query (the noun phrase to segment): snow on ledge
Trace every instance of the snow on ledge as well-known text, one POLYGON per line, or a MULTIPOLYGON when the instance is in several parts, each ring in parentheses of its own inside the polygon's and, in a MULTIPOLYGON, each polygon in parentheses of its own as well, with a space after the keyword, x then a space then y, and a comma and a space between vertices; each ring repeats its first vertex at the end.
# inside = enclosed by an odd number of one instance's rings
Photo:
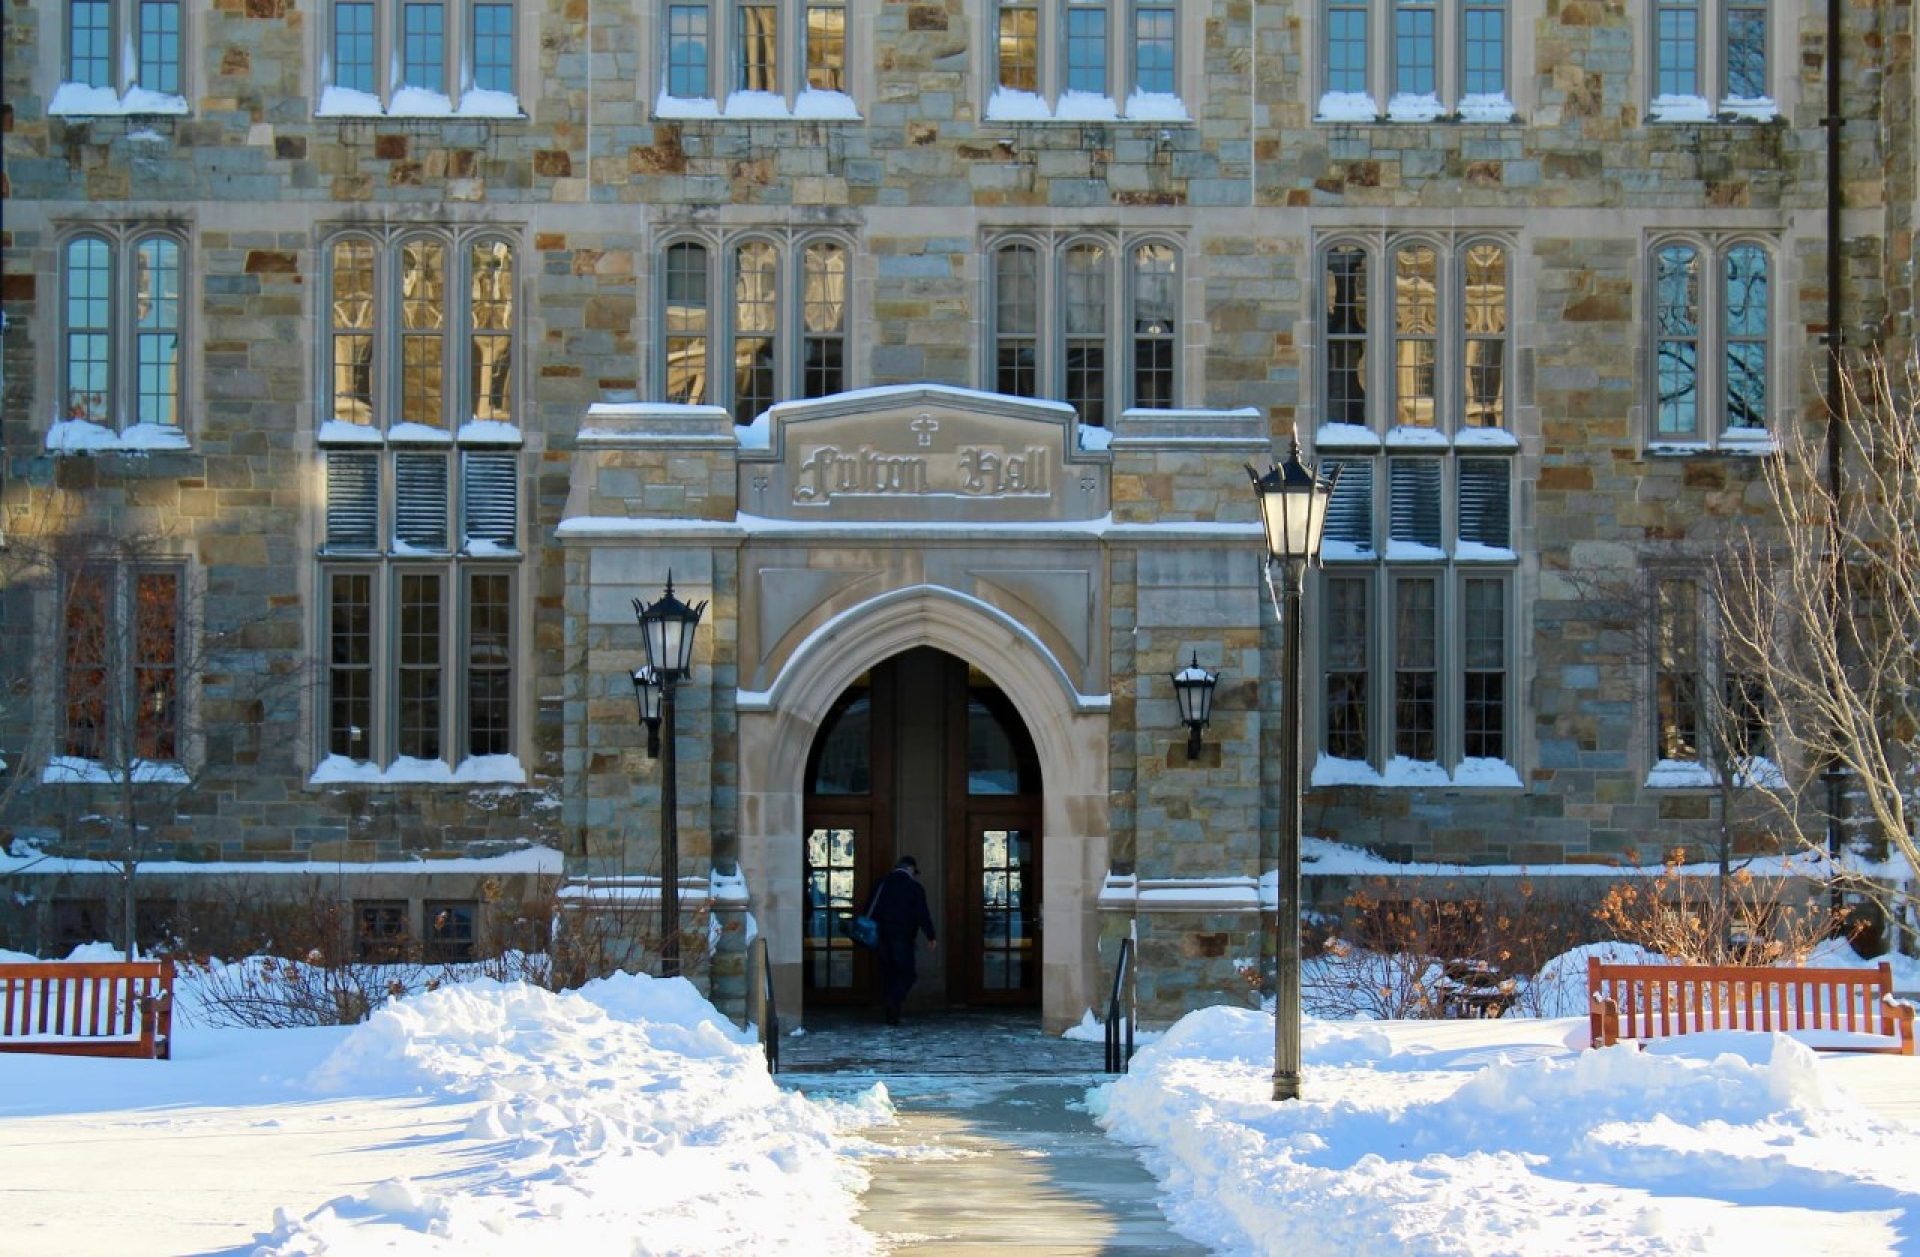
POLYGON ((1703 97, 1687 95, 1660 95, 1651 102, 1648 113, 1648 120, 1656 122, 1679 123, 1695 123, 1712 121, 1715 115, 1711 104, 1703 97))
POLYGON ((122 96, 109 87, 95 87, 73 82, 62 82, 57 88, 47 108, 48 116, 142 116, 165 115, 183 116, 190 113, 190 107, 185 97, 153 91, 136 86, 132 87, 122 96))
MULTIPOLYGON (((54 756, 41 770, 41 783, 52 785, 91 785, 118 784, 126 781, 126 769, 94 760, 69 756, 54 756)), ((130 765, 131 779, 136 784, 187 785, 190 779, 185 769, 177 763, 136 760, 130 765)))
POLYGON ((1720 102, 1719 110, 1722 115, 1755 122, 1769 122, 1778 118, 1778 106, 1770 96, 1748 97, 1730 96, 1720 102))
POLYGON ((1469 94, 1462 97, 1458 106, 1458 112, 1462 121, 1480 123, 1505 123, 1514 120, 1516 112, 1513 102, 1501 93, 1486 94, 1469 94))
POLYGON ((400 757, 385 769, 371 762, 334 754, 321 761, 309 779, 308 785, 362 784, 380 785, 434 784, 439 785, 525 785, 526 771, 514 755, 470 756, 454 769, 442 761, 400 757))
POLYGON ((1463 428, 1454 434, 1453 443, 1456 448, 1501 449, 1518 449, 1520 442, 1516 435, 1508 429, 1495 427, 1463 428))
POLYGON ((1378 120, 1379 114, 1378 106, 1371 96, 1365 93, 1354 93, 1329 91, 1320 98, 1314 120, 1318 122, 1373 122, 1378 120))
POLYGON ((1326 449, 1356 449, 1375 450, 1380 448, 1380 438, 1373 430, 1363 425, 1343 423, 1323 423, 1313 433, 1312 444, 1315 451, 1326 449))
POLYGON ((1435 94, 1398 93, 1389 99, 1387 114, 1389 120, 1400 122, 1430 122, 1442 117, 1445 108, 1435 94))
POLYGON ((1465 758, 1450 772, 1442 765, 1429 761, 1418 761, 1397 756, 1389 761, 1384 772, 1377 770, 1368 762, 1336 758, 1321 752, 1311 773, 1310 784, 1313 788, 1344 786, 1398 789, 1417 788, 1456 788, 1520 789, 1523 784, 1517 770, 1506 761, 1484 758, 1465 758))
POLYGON ((1710 788, 1717 784, 1715 776, 1709 767, 1697 761, 1686 761, 1663 759, 1653 765, 1644 783, 1645 787, 1653 789, 1683 788, 1710 788))
POLYGON ((796 119, 835 121, 860 121, 860 116, 857 105, 852 97, 842 92, 817 89, 809 87, 801 91, 794 101, 792 113, 796 119))
MULTIPOLYGON (((559 877, 564 868, 563 853, 549 846, 530 845, 496 855, 364 862, 314 861, 210 861, 140 860, 140 876, 336 876, 343 873, 364 874, 529 874, 559 877)), ((81 874, 114 874, 124 869, 119 861, 7 854, 0 847, 0 875, 60 877, 81 874)))
POLYGON ((1125 115, 1127 120, 1154 122, 1191 122, 1191 116, 1184 103, 1178 96, 1168 93, 1148 92, 1137 88, 1125 101, 1125 115))
POLYGON ((1058 98, 1053 115, 1056 120, 1067 121, 1117 121, 1119 114, 1118 108, 1112 98, 1103 94, 1068 89, 1058 98))
POLYGON ((988 100, 984 116, 986 121, 1049 121, 1052 116, 1045 100, 1037 94, 1002 86, 997 88, 988 100))
POLYGON ((475 419, 461 425, 456 435, 456 440, 459 444, 518 445, 523 443, 523 436, 520 429, 515 425, 498 421, 484 421, 475 419))
POLYGON ((119 432, 90 420, 63 420, 50 425, 45 448, 55 454, 81 454, 101 452, 146 452, 191 449, 191 444, 184 431, 178 427, 147 423, 137 424, 119 432))
POLYGON ((384 441, 383 434, 372 426, 331 419, 322 423, 317 436, 318 442, 323 445, 378 445, 384 441))

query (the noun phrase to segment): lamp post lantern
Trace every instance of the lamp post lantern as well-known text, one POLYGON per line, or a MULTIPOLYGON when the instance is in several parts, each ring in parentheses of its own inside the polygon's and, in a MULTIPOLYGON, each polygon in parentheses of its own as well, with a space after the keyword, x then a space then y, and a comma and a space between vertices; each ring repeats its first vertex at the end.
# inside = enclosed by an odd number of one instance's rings
POLYGON ((1201 749, 1201 731, 1209 724, 1213 693, 1219 678, 1219 673, 1207 671, 1198 664, 1196 651, 1189 666, 1171 675, 1181 718, 1189 730, 1188 753, 1189 760, 1197 758, 1201 749))
POLYGON ((1302 591, 1306 569, 1319 561, 1327 510, 1337 476, 1325 479, 1302 463, 1296 436, 1284 464, 1271 465, 1264 476, 1248 465, 1265 531, 1267 580, 1283 632, 1284 711, 1281 757, 1281 823, 1277 854, 1274 1100, 1288 1100, 1300 1097, 1301 1023, 1300 884, 1301 787, 1300 770, 1302 591), (1278 588, 1273 584, 1276 567, 1282 580, 1278 588))
POLYGON ((649 605, 636 598, 632 601, 648 657, 648 666, 632 674, 643 720, 648 721, 650 754, 658 746, 662 764, 661 809, 661 901, 662 919, 661 968, 663 976, 679 975, 679 898, 675 732, 675 689, 678 681, 690 673, 695 630, 708 602, 690 606, 675 597, 669 571, 664 597, 649 605))

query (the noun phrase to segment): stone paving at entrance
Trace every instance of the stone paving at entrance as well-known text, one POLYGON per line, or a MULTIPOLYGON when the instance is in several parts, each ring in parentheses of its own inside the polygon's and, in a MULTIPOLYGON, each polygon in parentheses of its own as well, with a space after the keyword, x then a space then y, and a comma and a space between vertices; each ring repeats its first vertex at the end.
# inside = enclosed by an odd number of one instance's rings
POLYGON ((847 1097, 883 1082, 896 1108, 900 1124, 866 1132, 885 1151, 866 1161, 873 1178, 858 1221, 895 1251, 924 1255, 1011 1252, 1042 1257, 1110 1253, 1202 1254, 1208 1251, 1171 1231, 1159 1209, 1158 1186, 1128 1147, 1105 1137, 1086 1110, 1086 1091, 1104 1080, 1102 1045, 1044 1035, 1032 1015, 932 1014, 889 1028, 871 1014, 828 1016, 812 1013, 804 1033, 784 1040, 781 1082, 813 1096, 847 1097))

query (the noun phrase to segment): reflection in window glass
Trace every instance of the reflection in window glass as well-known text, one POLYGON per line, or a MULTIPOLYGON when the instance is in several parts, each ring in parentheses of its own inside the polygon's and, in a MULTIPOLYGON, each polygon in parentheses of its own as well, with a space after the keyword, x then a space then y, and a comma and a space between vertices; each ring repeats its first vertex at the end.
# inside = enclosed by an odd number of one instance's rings
POLYGON ((398 639, 398 755, 433 761, 441 758, 443 674, 441 641, 444 616, 440 574, 436 572, 402 573, 399 578, 400 620, 398 639))
POLYGON ((1462 751, 1466 758, 1505 759, 1505 586, 1499 579, 1466 579, 1464 586, 1463 704, 1464 708, 1464 741, 1462 751))
POLYGON ((1145 93, 1175 94, 1175 34, 1174 11, 1171 6, 1141 5, 1134 9, 1135 89, 1145 93))
POLYGON ((812 751, 813 761, 808 776, 807 792, 823 795, 865 795, 871 791, 871 697, 864 689, 847 697, 829 718, 812 751))
POLYGON ((1037 758, 1025 729, 1016 712, 998 690, 972 686, 968 708, 967 757, 968 793, 993 796, 1033 793, 1041 789, 1037 758))
POLYGON ((1436 250, 1426 245, 1399 249, 1394 255, 1395 383, 1396 424, 1429 428, 1435 425, 1438 263, 1436 250))
POLYGON ((772 4, 741 4, 736 10, 738 75, 736 85, 739 90, 771 93, 779 91, 777 75, 777 7, 772 4))
POLYGON ((1101 244, 1081 243, 1068 248, 1063 259, 1065 330, 1065 401, 1076 410, 1082 424, 1094 427, 1105 427, 1106 369, 1106 323, 1109 306, 1107 249, 1101 244))
POLYGON ((665 367, 666 401, 699 405, 706 401, 708 310, 707 250, 703 245, 684 243, 669 246, 665 261, 665 367))
POLYGON ((69 756, 98 761, 108 753, 107 636, 108 592, 106 572, 85 566, 69 575, 65 596, 64 617, 64 662, 63 677, 65 694, 64 753, 69 756))
POLYGON ((108 87, 112 85, 109 56, 111 10, 107 0, 71 0, 68 9, 68 51, 67 80, 93 87, 108 87))
POLYGON ((1725 329, 1725 419, 1728 429, 1758 429, 1766 427, 1768 403, 1767 397, 1768 279, 1768 260, 1765 251, 1754 244, 1731 247, 1726 256, 1725 329))
POLYGON ((1107 57, 1107 11, 1102 5, 1078 3, 1068 7, 1066 30, 1066 90, 1106 96, 1108 90, 1107 57))
POLYGON ((1726 19, 1726 73, 1725 96, 1735 99, 1753 100, 1767 97, 1766 46, 1767 11, 1765 6, 1741 6, 1728 8, 1726 19))
POLYGON ((1326 372, 1327 422, 1364 425, 1368 422, 1366 389, 1367 297, 1367 257, 1359 247, 1343 246, 1328 250, 1325 275, 1326 329, 1326 372))
POLYGON ((374 338, 374 251, 370 242, 356 239, 337 241, 332 250, 331 280, 333 405, 332 416, 335 420, 362 425, 373 423, 372 409, 374 338))
POLYGON ((668 7, 668 41, 667 94, 679 98, 704 98, 710 95, 708 71, 709 63, 709 11, 706 5, 673 4, 668 7))
POLYGON ((479 421, 511 422, 513 418, 513 377, 512 332, 515 283, 513 248, 503 241, 484 241, 474 244, 470 253, 471 278, 470 397, 466 416, 479 421))
POLYGON ((845 390, 845 342, 848 277, 848 256, 845 248, 833 242, 817 242, 807 245, 803 257, 803 287, 802 396, 806 398, 825 397, 845 390))
POLYGON ((512 755, 511 736, 511 683, 512 675, 510 575, 499 572, 469 574, 467 616, 468 756, 512 755))
POLYGON ((136 249, 135 296, 137 422, 177 427, 181 268, 179 244, 169 239, 151 239, 141 242, 136 249))
POLYGON ((96 237, 83 237, 70 242, 66 251, 65 297, 67 401, 65 419, 107 423, 110 417, 110 330, 111 254, 106 241, 96 237))
POLYGON ((446 311, 446 247, 438 241, 416 240, 401 246, 401 385, 402 421, 438 428, 446 427, 444 363, 446 311))
POLYGON ((806 8, 806 55, 807 87, 819 91, 846 92, 845 74, 845 7, 838 4, 813 4, 806 8))
POLYGON ((1504 421, 1504 371, 1507 325, 1507 252, 1498 245, 1480 244, 1467 248, 1464 258, 1464 296, 1463 305, 1465 409, 1463 419, 1466 427, 1501 427, 1504 421))
POLYGON ((1699 256, 1694 247, 1670 244, 1656 251, 1654 324, 1656 335, 1657 432, 1662 435, 1688 435, 1698 431, 1699 256))
POLYGON ((777 301, 777 254, 772 244, 754 240, 738 247, 735 252, 734 300, 734 416, 737 423, 748 424, 775 401, 774 363, 777 301))
POLYGON ((1003 88, 1033 93, 1039 92, 1038 39, 1038 13, 1036 8, 1023 4, 1003 3, 999 6, 997 35, 998 55, 998 83, 1003 88))
POLYGON ((1031 982, 1035 931, 1031 901, 1035 883, 1032 874, 1033 838, 1029 830, 989 829, 980 832, 981 899, 980 904, 981 988, 991 991, 1023 990, 1031 982))
POLYGON ((1037 397, 1037 345, 1039 282, 1037 251, 1023 244, 1004 247, 995 252, 995 302, 996 388, 1000 393, 1025 397, 1037 397))
POLYGON ((1430 762, 1437 760, 1437 636, 1436 583, 1428 578, 1404 578, 1394 582, 1395 688, 1394 704, 1395 722, 1394 753, 1407 759, 1430 762))
POLYGON ((1502 97, 1506 96, 1505 69, 1506 14, 1503 0, 1468 0, 1462 12, 1464 56, 1462 90, 1465 95, 1502 97))
POLYGON ((328 753, 362 761, 372 759, 372 577, 368 572, 334 572, 328 580, 328 753))
POLYGON ((1136 407, 1166 409, 1174 406, 1175 315, 1177 299, 1177 268, 1175 251, 1170 245, 1155 243, 1136 247, 1133 257, 1133 323, 1134 383, 1132 403, 1136 407))
POLYGON ((866 904, 855 905, 858 846, 854 829, 821 827, 809 830, 804 849, 803 886, 806 907, 803 922, 804 971, 807 987, 819 990, 851 988, 854 980, 853 942, 845 933, 845 922, 866 904))
POLYGON ((1697 761, 1699 757, 1698 654, 1698 627, 1695 587, 1687 580, 1660 580, 1657 585, 1656 662, 1656 732, 1661 760, 1697 761))

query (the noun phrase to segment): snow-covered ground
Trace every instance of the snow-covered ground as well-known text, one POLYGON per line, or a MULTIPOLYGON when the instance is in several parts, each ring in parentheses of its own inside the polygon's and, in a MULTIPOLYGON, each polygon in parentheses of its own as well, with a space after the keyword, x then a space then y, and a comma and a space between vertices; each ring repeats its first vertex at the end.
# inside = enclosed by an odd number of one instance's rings
MULTIPOLYGON (((0 1251, 11 1254, 195 1252, 334 1253, 872 1252, 878 1242, 856 1223, 862 1187, 886 1166, 861 1131, 892 1119, 884 1088, 856 1092, 854 1102, 815 1100, 774 1085, 750 1037, 731 1027, 684 982, 620 976, 565 994, 487 980, 406 997, 356 1027, 257 1031, 182 1025, 170 1063, 0 1055, 0 1251)), ((1139 1052, 1130 1075, 1092 1090, 1088 1104, 1115 1138, 1135 1145, 1167 1190, 1169 1215, 1187 1235, 1230 1253, 1776 1252, 1920 1253, 1920 1060, 1822 1056, 1774 1035, 1701 1036, 1651 1050, 1585 1051, 1583 1019, 1458 1022, 1308 1022, 1304 1101, 1270 1103, 1271 1016, 1223 1007, 1195 1013, 1139 1052)))

